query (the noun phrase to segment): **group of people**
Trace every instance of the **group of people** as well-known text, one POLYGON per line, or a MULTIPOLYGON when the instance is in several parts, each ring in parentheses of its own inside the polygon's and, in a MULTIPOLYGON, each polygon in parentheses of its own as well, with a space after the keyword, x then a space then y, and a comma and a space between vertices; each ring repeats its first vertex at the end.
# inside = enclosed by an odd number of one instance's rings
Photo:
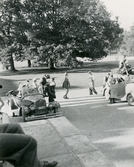
MULTIPOLYGON (((53 102, 56 97, 55 89, 56 85, 55 79, 53 76, 51 79, 50 75, 44 75, 41 79, 37 80, 39 79, 35 78, 31 81, 29 79, 27 80, 23 83, 20 82, 18 89, 20 97, 21 96, 23 96, 25 91, 25 93, 29 93, 27 91, 28 89, 32 89, 36 90, 40 93, 49 98, 49 102, 53 102)), ((70 85, 71 87, 70 82, 68 77, 68 73, 66 71, 64 74, 64 78, 62 83, 62 87, 65 91, 65 93, 63 97, 64 99, 68 99, 68 96, 70 85)))
MULTIPOLYGON (((0 127, 0 161, 7 161, 14 165, 16 167, 54 167, 58 164, 57 160, 50 163, 46 161, 39 161, 37 157, 37 141, 32 137, 28 135, 25 135, 23 130, 19 124, 1 124, 0 127)), ((55 79, 50 77, 50 75, 45 75, 39 80, 35 77, 32 81, 28 80, 27 79, 25 83, 20 83, 18 88, 19 94, 21 97, 22 95, 22 89, 25 88, 32 88, 36 90, 40 93, 49 98, 49 102, 53 102, 56 97, 55 90, 56 85, 55 80, 55 79)), ((110 90, 111 85, 122 82, 124 78, 118 78, 115 80, 112 73, 108 73, 104 78, 103 84, 103 91, 107 86, 110 90)), ((95 88, 95 78, 91 71, 88 72, 89 91, 89 95, 97 94, 97 92, 95 88)), ((64 75, 64 79, 62 83, 62 87, 65 91, 65 93, 63 97, 64 99, 68 99, 68 96, 70 85, 71 87, 68 75, 67 71, 64 75)), ((126 57, 125 55, 122 61, 121 61, 119 65, 119 69, 125 68, 125 64, 127 63, 126 57)), ((4 103, 0 96, 0 100, 1 104, 0 109, 3 107, 4 103)), ((110 97, 110 103, 114 103, 115 101, 114 102, 115 99, 110 97)), ((2 88, 1 84, 0 88, 2 88)), ((104 94, 104 90, 103 92, 103 96, 104 94)))
MULTIPOLYGON (((93 93, 97 94, 97 92, 95 88, 95 78, 91 71, 89 71, 88 73, 89 75, 89 79, 88 77, 89 81, 89 95, 93 95, 93 93)), ((65 95, 63 97, 64 99, 68 99, 68 96, 70 85, 71 87, 70 82, 68 76, 68 75, 67 71, 64 75, 64 79, 62 84, 62 88, 63 87, 65 91, 65 95)))
POLYGON ((50 77, 50 75, 44 75, 41 79, 37 80, 39 79, 35 78, 31 81, 30 80, 26 80, 24 83, 20 83, 18 88, 19 94, 19 96, 25 96, 23 95, 30 93, 28 92, 32 91, 38 92, 44 95, 44 97, 48 97, 48 101, 51 102, 53 102, 56 97, 55 88, 56 86, 55 79, 50 77))
MULTIPOLYGON (((38 160, 37 155, 37 141, 31 136, 24 134, 23 130, 19 124, 13 123, 15 124, 0 124, 0 161, 7 161, 12 164, 16 167, 53 167, 57 166, 58 162, 56 161, 51 162, 38 160)), ((25 80, 27 81, 22 84, 21 82, 18 89, 19 92, 21 97, 21 90, 24 88, 31 88, 36 89, 41 93, 49 97, 49 102, 54 101, 52 100, 56 97, 55 94, 55 88, 56 84, 54 78, 52 78, 48 75, 44 75, 39 81, 37 79, 33 79, 32 82, 29 80, 25 80)), ((62 85, 62 86, 65 90, 65 92, 64 99, 68 99, 68 96, 70 84, 67 71, 64 75, 64 79, 62 85)), ((91 72, 90 73, 90 80, 92 84, 90 87, 90 92, 92 95, 92 91, 96 93, 97 95, 97 93, 94 87, 94 78, 91 72)), ((1 105, 0 108, 2 108, 5 102, 1 101, 1 105)))
MULTIPOLYGON (((105 91, 107 88, 107 93, 109 94, 110 104, 115 103, 115 99, 113 94, 115 93, 112 93, 111 88, 116 84, 123 83, 123 84, 119 86, 121 87, 125 84, 124 79, 120 76, 119 76, 115 78, 114 78, 112 73, 108 73, 108 75, 104 77, 103 84, 103 97, 105 95, 106 91, 105 91)), ((113 88, 112 90, 114 90, 113 88)), ((124 93, 123 91, 122 93, 124 93)))
MULTIPOLYGON (((0 124, 0 161, 7 161, 16 167, 53 167, 57 166, 58 162, 56 161, 51 162, 38 160, 37 155, 37 141, 31 136, 25 134, 23 130, 19 124, 13 123, 15 124, 0 124)), ((51 78, 50 75, 45 75, 39 80, 38 81, 35 77, 31 82, 30 80, 26 80, 24 83, 20 83, 18 88, 19 96, 22 96, 22 90, 33 89, 37 90, 38 92, 44 94, 44 96, 48 96, 50 102, 54 101, 54 98, 56 98, 55 92, 55 88, 56 84, 54 78, 51 78)), ((65 90, 65 93, 64 98, 66 99, 69 97, 67 97, 69 90, 70 83, 68 77, 68 73, 64 73, 64 80, 62 86, 65 90)), ((0 110, 4 105, 4 103, 0 96, 0 103, 1 101, 0 110)), ((2 88, 1 84, 0 88, 2 88)))
MULTIPOLYGON (((25 134, 23 130, 19 124, 14 123, 12 124, 0 124, 0 163, 6 161, 7 161, 16 167, 53 167, 57 166, 58 162, 56 161, 51 162, 45 161, 40 161, 37 156, 37 141, 31 136, 25 134)), ((0 111, 4 104, 4 103, 1 97, 0 98, 0 111)), ((1 88, 2 88, 1 84, 0 87, 1 88)))

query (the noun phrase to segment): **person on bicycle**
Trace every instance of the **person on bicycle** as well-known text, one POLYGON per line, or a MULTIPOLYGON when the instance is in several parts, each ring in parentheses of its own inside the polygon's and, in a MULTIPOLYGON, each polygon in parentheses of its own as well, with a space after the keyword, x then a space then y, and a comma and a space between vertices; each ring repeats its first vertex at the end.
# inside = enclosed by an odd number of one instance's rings
POLYGON ((119 66, 119 70, 122 70, 128 63, 128 61, 125 54, 121 60, 120 59, 119 66))

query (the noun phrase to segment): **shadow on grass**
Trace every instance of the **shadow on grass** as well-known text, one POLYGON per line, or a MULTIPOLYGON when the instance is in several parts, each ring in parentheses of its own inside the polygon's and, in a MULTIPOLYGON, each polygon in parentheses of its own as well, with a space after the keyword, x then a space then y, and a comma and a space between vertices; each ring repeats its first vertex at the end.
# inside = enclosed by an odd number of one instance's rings
POLYGON ((92 62, 84 63, 85 64, 81 67, 71 69, 63 67, 54 69, 52 70, 48 68, 44 67, 28 68, 29 67, 23 68, 18 68, 17 71, 14 72, 10 71, 6 71, 0 72, 0 75, 3 76, 19 75, 34 74, 41 74, 45 73, 43 74, 52 73, 63 73, 68 71, 70 73, 83 73, 87 72, 86 73, 90 70, 93 72, 97 73, 108 72, 115 68, 118 68, 118 62, 112 61, 114 62, 95 62, 97 63, 92 62))

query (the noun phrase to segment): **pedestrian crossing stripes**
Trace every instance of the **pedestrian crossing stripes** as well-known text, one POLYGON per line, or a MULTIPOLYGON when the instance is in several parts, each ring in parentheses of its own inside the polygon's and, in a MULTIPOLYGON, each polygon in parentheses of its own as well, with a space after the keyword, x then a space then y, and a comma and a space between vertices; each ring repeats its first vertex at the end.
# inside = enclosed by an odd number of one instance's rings
MULTIPOLYGON (((100 101, 93 99, 95 100, 88 99, 90 100, 86 100, 76 101, 68 101, 68 103, 66 102, 61 102, 60 104, 64 105, 65 104, 71 104, 80 103, 78 102, 83 103, 91 103, 96 102, 94 103, 98 102, 97 103, 99 102, 100 104, 100 101)), ((100 100, 103 101, 107 101, 104 99, 100 100)))
POLYGON ((91 107, 92 108, 97 108, 102 107, 102 105, 99 105, 91 107))
POLYGON ((98 96, 93 96, 77 97, 75 99, 75 97, 68 99, 64 99, 59 101, 60 104, 62 108, 67 107, 75 107, 80 106, 89 105, 90 108, 96 108, 108 106, 109 107, 115 107, 119 110, 134 110, 134 106, 129 106, 127 102, 125 101, 117 101, 117 103, 111 104, 109 104, 109 100, 105 99, 105 97, 100 95, 96 95, 98 96))
POLYGON ((72 101, 70 102, 74 101, 78 101, 85 100, 83 101, 90 100, 94 100, 94 99, 96 100, 99 99, 97 100, 101 99, 105 99, 106 100, 104 96, 87 96, 83 97, 79 97, 67 99, 66 100, 64 99, 60 100, 60 102, 67 102, 65 101, 69 102, 72 101))
POLYGON ((93 96, 92 97, 90 96, 88 97, 83 97, 77 98, 79 97, 75 98, 69 99, 59 101, 59 102, 61 106, 61 107, 65 107, 78 106, 87 105, 90 104, 88 105, 95 104, 99 104, 101 101, 102 105, 104 102, 105 104, 107 100, 102 96, 95 96, 97 97, 93 96))

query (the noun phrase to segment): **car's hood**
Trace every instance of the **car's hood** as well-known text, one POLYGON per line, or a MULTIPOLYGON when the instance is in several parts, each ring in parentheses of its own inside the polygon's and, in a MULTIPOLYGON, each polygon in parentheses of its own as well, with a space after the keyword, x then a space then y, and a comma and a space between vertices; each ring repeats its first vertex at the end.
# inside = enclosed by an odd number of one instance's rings
POLYGON ((44 97, 41 95, 33 95, 35 96, 31 95, 30 96, 26 96, 24 99, 24 100, 28 100, 35 103, 36 102, 44 97))

